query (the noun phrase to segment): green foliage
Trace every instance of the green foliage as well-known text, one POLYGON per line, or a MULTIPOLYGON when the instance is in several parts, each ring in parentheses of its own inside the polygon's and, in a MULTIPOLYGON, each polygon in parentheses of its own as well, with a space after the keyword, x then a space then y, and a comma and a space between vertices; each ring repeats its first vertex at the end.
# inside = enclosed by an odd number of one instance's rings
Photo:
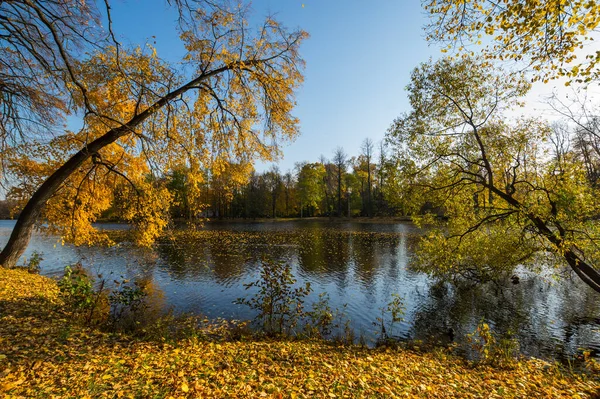
POLYGON ((414 267, 442 280, 469 278, 478 281, 487 281, 508 275, 519 264, 527 266, 570 266, 585 283, 600 293, 600 273, 594 267, 600 260, 600 250, 596 244, 598 225, 594 220, 600 212, 597 188, 587 182, 585 165, 580 156, 564 148, 553 157, 548 153, 552 131, 546 123, 533 119, 507 120, 502 112, 520 106, 520 100, 530 87, 522 74, 505 72, 478 58, 446 59, 422 64, 413 71, 408 89, 412 110, 395 121, 388 134, 388 140, 398 151, 398 161, 410 165, 411 185, 420 188, 416 200, 433 203, 447 219, 447 223, 440 223, 420 242, 414 267))
POLYGON ((34 251, 31 256, 26 267, 27 267, 27 270, 31 273, 36 273, 36 274, 40 272, 40 264, 43 259, 42 254, 36 251, 34 251))
POLYGON ((322 211, 324 210, 319 208, 323 199, 323 186, 326 173, 325 166, 320 163, 307 163, 301 167, 298 176, 298 190, 301 203, 301 207, 308 209, 310 217, 310 211, 315 212, 322 211))
POLYGON ((261 263, 260 275, 258 280, 244 285, 246 289, 257 288, 257 292, 249 298, 239 298, 233 303, 246 305, 258 312, 255 320, 260 323, 266 334, 289 335, 294 334, 296 326, 304 315, 304 301, 306 297, 312 290, 309 283, 302 287, 294 287, 296 280, 293 276, 290 265, 281 261, 276 261, 265 259, 261 263))
POLYGON ((62 279, 58 281, 58 286, 66 308, 72 317, 82 319, 86 325, 103 323, 106 319, 107 314, 107 298, 103 282, 98 290, 94 288, 94 280, 87 272, 80 263, 70 266, 66 266, 64 270, 64 275, 62 279))
POLYGON ((158 319, 161 311, 160 294, 155 291, 151 282, 142 280, 132 282, 128 280, 114 281, 115 286, 113 290, 106 288, 106 280, 99 275, 100 280, 97 285, 94 279, 80 263, 65 267, 64 275, 62 279, 57 282, 66 310, 74 320, 82 321, 86 325, 92 325, 114 330, 143 333, 143 329, 158 319))
POLYGON ((304 326, 305 332, 308 337, 318 337, 325 338, 331 335, 333 331, 335 315, 330 306, 329 305, 329 295, 325 292, 319 294, 319 299, 312 304, 312 309, 306 313, 308 321, 304 326))
POLYGON ((398 294, 394 293, 391 300, 387 304, 386 306, 379 309, 381 313, 372 324, 379 328, 376 333, 378 336, 378 343, 383 343, 393 339, 393 329, 395 324, 404 320, 403 318, 406 309, 405 307, 403 298, 398 294))
POLYGON ((44 255, 42 253, 35 251, 34 250, 31 256, 28 260, 26 264, 13 267, 26 270, 30 273, 35 274, 39 274, 41 269, 40 268, 40 264, 43 259, 42 255, 44 255))
POLYGON ((110 311, 110 322, 116 327, 132 330, 140 323, 140 319, 148 308, 146 301, 148 294, 141 283, 136 281, 132 283, 125 279, 122 284, 117 282, 118 289, 109 293, 110 311))
POLYGON ((431 227, 429 233, 422 237, 419 244, 418 251, 411 264, 411 269, 427 273, 438 281, 448 281, 456 283, 463 281, 479 283, 505 280, 513 274, 516 265, 524 265, 534 267, 544 261, 539 244, 536 240, 525 239, 517 228, 509 226, 506 222, 492 224, 483 229, 465 233, 474 222, 473 218, 466 217, 455 217, 450 221, 439 226, 431 227))

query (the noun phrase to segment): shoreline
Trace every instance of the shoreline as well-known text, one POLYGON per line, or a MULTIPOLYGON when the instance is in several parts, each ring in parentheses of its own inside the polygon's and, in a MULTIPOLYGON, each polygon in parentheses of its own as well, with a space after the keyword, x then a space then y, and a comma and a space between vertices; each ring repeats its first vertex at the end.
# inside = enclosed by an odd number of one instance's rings
MULTIPOLYGON (((218 398, 225 397, 248 398, 346 398, 392 398, 396 397, 425 398, 505 397, 510 398, 594 398, 600 390, 599 369, 579 372, 534 358, 520 358, 513 365, 499 367, 484 363, 475 364, 443 350, 428 352, 389 347, 372 349, 350 345, 341 345, 317 339, 230 338, 201 332, 181 338, 111 333, 78 324, 63 311, 57 283, 51 279, 21 270, 0 269, 0 343, 0 397, 149 397, 218 398)), ((178 320, 170 319, 168 327, 178 328, 178 320)))

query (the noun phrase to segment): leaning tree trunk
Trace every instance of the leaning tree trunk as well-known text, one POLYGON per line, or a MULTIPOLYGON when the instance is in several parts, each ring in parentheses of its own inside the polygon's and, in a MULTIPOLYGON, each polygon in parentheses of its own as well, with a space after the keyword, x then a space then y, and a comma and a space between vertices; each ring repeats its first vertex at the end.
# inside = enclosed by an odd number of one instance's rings
POLYGON ((197 88, 199 83, 213 76, 242 65, 250 65, 262 62, 262 60, 249 60, 241 62, 235 62, 204 73, 161 98, 152 105, 122 125, 112 129, 77 152, 58 169, 46 179, 42 185, 38 188, 27 203, 16 222, 8 242, 0 253, 0 266, 8 268, 14 267, 27 246, 35 224, 41 213, 43 207, 51 196, 55 193, 68 177, 87 160, 103 148, 125 135, 132 133, 136 127, 171 101, 191 89, 197 88))
POLYGON ((16 263, 27 247, 30 238, 35 224, 46 202, 57 190, 66 179, 89 158, 94 154, 107 145, 115 141, 120 137, 127 133, 132 127, 142 122, 148 115, 134 124, 131 123, 137 120, 137 117, 133 119, 127 124, 111 130, 85 147, 74 155, 57 170, 37 189, 20 214, 14 227, 8 242, 0 254, 0 264, 4 267, 14 267, 16 263))
POLYGON ((51 175, 46 180, 35 192, 19 216, 8 241, 0 254, 0 265, 13 268, 27 247, 34 226, 44 206, 48 200, 68 177, 88 159, 93 155, 109 144, 114 142, 120 137, 128 133, 133 126, 137 125, 150 115, 140 118, 141 114, 125 125, 112 129, 99 138, 93 141, 74 155, 51 175))
POLYGON ((562 226, 556 223, 557 232, 552 230, 545 221, 536 215, 527 211, 518 200, 511 195, 502 191, 489 184, 490 193, 493 192, 515 208, 523 210, 525 215, 533 224, 537 233, 544 237, 558 249, 562 249, 562 256, 570 267, 578 276, 582 281, 597 292, 600 293, 600 272, 594 267, 584 260, 585 259, 578 255, 580 251, 575 247, 571 245, 566 245, 564 235, 563 237, 564 230, 562 226))

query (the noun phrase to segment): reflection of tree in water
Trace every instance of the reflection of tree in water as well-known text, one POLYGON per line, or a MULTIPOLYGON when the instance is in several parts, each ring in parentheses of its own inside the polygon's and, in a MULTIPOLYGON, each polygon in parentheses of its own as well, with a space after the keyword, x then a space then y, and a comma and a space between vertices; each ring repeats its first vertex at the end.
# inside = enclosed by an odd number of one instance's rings
POLYGON ((522 278, 518 286, 508 283, 496 285, 491 284, 468 287, 456 287, 440 283, 431 286, 427 297, 414 313, 412 326, 410 334, 411 338, 444 343, 454 340, 466 349, 466 335, 474 331, 478 322, 483 319, 491 326, 494 332, 501 337, 513 337, 518 340, 521 353, 527 355, 561 359, 574 354, 581 342, 594 342, 598 345, 600 332, 593 332, 590 326, 599 326, 600 320, 597 316, 599 300, 589 288, 585 291, 566 283, 560 285, 561 294, 556 293, 556 288, 539 278, 522 278))
POLYGON ((455 287, 440 282, 430 287, 429 294, 415 311, 410 335, 412 338, 432 342, 438 341, 443 344, 455 341, 461 344, 465 344, 467 334, 472 333, 480 320, 484 319, 498 334, 503 335, 510 331, 517 333, 529 322, 528 315, 527 302, 519 292, 513 292, 511 287, 500 288, 490 285, 466 287, 455 287))
POLYGON ((331 278, 338 280, 341 276, 345 276, 348 268, 348 264, 350 256, 350 233, 326 229, 319 229, 312 231, 303 231, 298 240, 299 248, 299 267, 305 274, 320 278, 331 278))
MULTIPOLYGON (((208 284, 221 285, 214 294, 219 307, 230 303, 219 292, 223 285, 231 287, 256 279, 262 258, 290 262, 299 281, 303 279, 332 288, 334 283, 340 293, 331 297, 337 307, 347 301, 358 316, 374 311, 388 301, 391 293, 401 293, 407 300, 408 311, 406 328, 411 328, 406 335, 412 338, 449 341, 450 337, 466 346, 465 336, 473 332, 482 317, 499 336, 510 330, 520 342, 521 351, 528 355, 547 357, 560 357, 567 353, 575 353, 580 346, 592 344, 592 349, 600 349, 600 298, 574 283, 562 281, 551 286, 540 278, 522 277, 519 284, 490 285, 470 287, 454 287, 441 284, 431 286, 425 276, 406 268, 416 236, 390 232, 359 231, 319 225, 301 228, 253 231, 227 230, 214 230, 181 234, 157 247, 158 265, 175 279, 202 280, 208 284)), ((229 295, 242 296, 233 288, 229 295)))
POLYGON ((157 249, 163 261, 164 266, 168 272, 180 278, 191 277, 207 279, 214 279, 218 282, 230 281, 238 279, 255 269, 250 266, 267 256, 271 259, 276 260, 290 258, 290 252, 291 246, 284 243, 286 237, 280 234, 270 233, 263 233, 223 230, 212 230, 196 232, 179 232, 175 239, 166 241, 160 245, 157 249))
POLYGON ((355 267, 355 274, 361 284, 367 292, 372 293, 376 279, 378 270, 380 266, 380 256, 379 249, 380 247, 376 235, 369 233, 360 233, 353 236, 352 255, 355 267))
POLYGON ((200 277, 209 275, 209 270, 207 264, 210 257, 210 251, 201 240, 197 241, 188 238, 182 235, 178 235, 176 240, 165 240, 158 245, 156 249, 162 261, 161 266, 168 274, 172 275, 177 279, 181 279, 187 276, 200 277))
POLYGON ((317 276, 323 273, 325 269, 325 250, 327 243, 322 229, 317 229, 310 231, 303 231, 298 242, 299 246, 299 263, 298 268, 305 274, 309 276, 317 276))
POLYGON ((590 349, 594 357, 600 357, 600 298, 597 293, 577 279, 564 281, 559 285, 560 297, 558 304, 557 315, 556 319, 561 321, 560 327, 563 335, 560 340, 560 345, 563 352, 574 354, 582 349, 590 349), (584 348, 584 343, 588 346, 584 348))
POLYGON ((146 295, 144 299, 144 311, 143 316, 148 319, 156 319, 166 311, 166 307, 164 291, 158 286, 151 275, 145 275, 134 278, 136 285, 141 288, 146 295))
POLYGON ((324 258, 323 262, 325 266, 324 275, 340 276, 345 276, 347 271, 350 258, 351 237, 349 233, 343 232, 329 231, 326 235, 324 258))

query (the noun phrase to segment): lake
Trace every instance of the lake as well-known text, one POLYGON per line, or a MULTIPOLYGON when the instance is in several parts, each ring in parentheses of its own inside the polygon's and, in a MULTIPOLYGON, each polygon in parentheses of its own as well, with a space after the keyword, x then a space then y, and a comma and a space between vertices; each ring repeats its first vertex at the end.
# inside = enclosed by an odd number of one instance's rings
MULTIPOLYGON (((163 293, 166 306, 177 313, 203 314, 211 318, 250 319, 255 316, 246 306, 233 304, 234 299, 250 295, 243 285, 257 280, 261 259, 266 258, 288 262, 299 285, 309 281, 314 291, 306 302, 308 308, 322 291, 328 294, 331 307, 342 310, 357 336, 361 335, 373 343, 378 329, 372 324, 395 293, 404 299, 406 311, 403 321, 395 326, 394 334, 401 338, 448 342, 452 339, 462 348, 467 348, 467 337, 483 318, 498 333, 512 332, 518 341, 522 354, 550 359, 563 359, 578 353, 583 348, 592 350, 595 357, 600 357, 600 295, 566 272, 559 281, 550 275, 535 275, 519 270, 520 283, 483 286, 458 290, 447 284, 436 284, 424 274, 413 272, 408 268, 412 247, 422 232, 410 223, 364 223, 317 221, 313 220, 266 223, 208 223, 197 231, 176 231, 171 239, 162 240, 152 249, 141 249, 125 243, 112 247, 75 247, 61 244, 60 239, 39 234, 33 236, 25 256, 29 257, 35 251, 42 253, 41 274, 53 277, 60 277, 65 266, 79 261, 90 271, 107 279, 138 278, 151 279, 163 293)), ((5 245, 15 221, 0 221, 0 245, 5 245)), ((123 224, 98 224, 103 229, 123 229, 123 224)))

